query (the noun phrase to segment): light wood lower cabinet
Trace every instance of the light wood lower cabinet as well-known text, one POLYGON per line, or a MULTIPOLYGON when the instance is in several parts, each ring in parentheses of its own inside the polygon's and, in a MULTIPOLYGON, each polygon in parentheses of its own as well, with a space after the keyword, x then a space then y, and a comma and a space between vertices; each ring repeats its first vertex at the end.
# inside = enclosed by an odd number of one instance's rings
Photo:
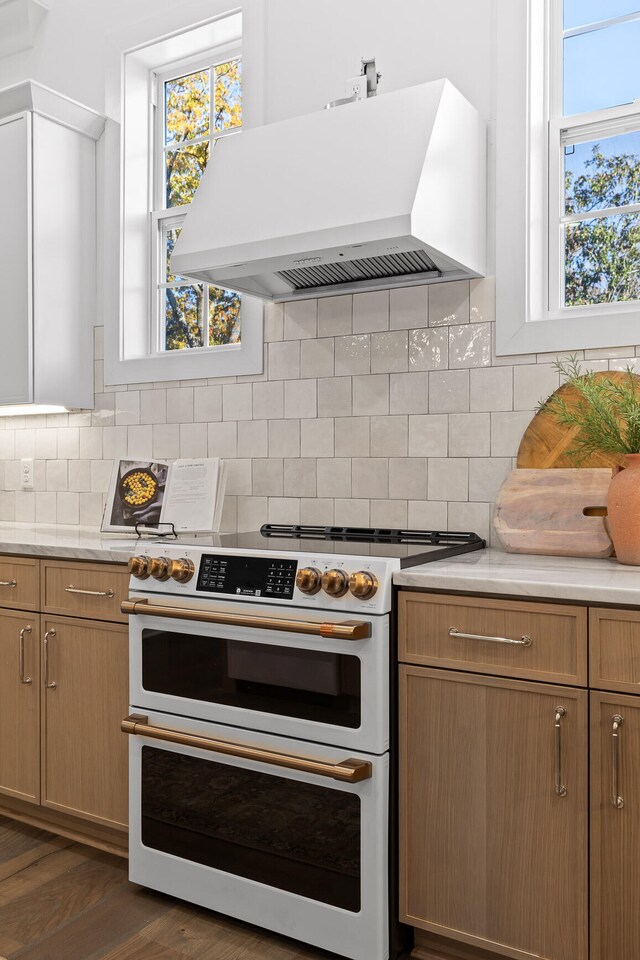
POLYGON ((64 617, 49 618, 42 616, 44 699, 42 725, 42 805, 64 813, 88 819, 116 829, 124 829, 127 823, 127 742, 120 729, 120 722, 128 711, 128 646, 126 626, 64 617))
POLYGON ((640 953, 640 698, 620 694, 593 692, 591 696, 591 960, 637 960, 640 953))
POLYGON ((510 957, 552 960, 584 960, 587 956, 587 760, 588 714, 586 690, 495 678, 415 666, 400 667, 400 904, 401 920, 434 934, 510 957))
POLYGON ((128 656, 127 625, 120 621, 119 604, 126 575, 121 564, 86 564, 3 557, 0 565, 0 661, 0 814, 118 853, 127 852, 128 743, 120 728, 121 719, 128 714, 128 656), (5 593, 25 604, 26 610, 4 609, 5 593), (42 580, 49 591, 38 602, 38 583, 42 580), (74 603, 82 604, 82 618, 72 616, 74 603), (67 588, 93 591, 89 593, 67 592, 67 588))
POLYGON ((39 749, 40 697, 39 617, 0 609, 0 794, 31 803, 38 803, 40 798, 39 749))

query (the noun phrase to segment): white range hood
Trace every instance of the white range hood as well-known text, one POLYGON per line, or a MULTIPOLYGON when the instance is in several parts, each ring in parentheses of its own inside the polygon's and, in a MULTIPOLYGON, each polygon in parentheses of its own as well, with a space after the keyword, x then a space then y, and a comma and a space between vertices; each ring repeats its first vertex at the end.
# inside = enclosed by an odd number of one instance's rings
POLYGON ((250 130, 219 140, 188 213, 172 257, 171 272, 272 301, 287 300, 482 276, 485 272, 486 160, 486 130, 480 115, 448 80, 438 80, 250 130))

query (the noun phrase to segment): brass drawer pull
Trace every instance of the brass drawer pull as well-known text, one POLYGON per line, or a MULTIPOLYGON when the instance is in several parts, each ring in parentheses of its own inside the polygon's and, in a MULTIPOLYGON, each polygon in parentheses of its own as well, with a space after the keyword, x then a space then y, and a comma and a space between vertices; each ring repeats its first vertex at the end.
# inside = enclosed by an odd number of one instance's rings
POLYGON ((14 578, 10 580, 0 580, 0 586, 7 586, 13 588, 17 587, 17 582, 14 578))
POLYGON ((54 681, 49 681, 49 656, 48 652, 49 642, 49 638, 57 636, 55 628, 51 628, 45 632, 43 640, 44 654, 44 680, 45 688, 50 689, 56 689, 58 684, 54 681))
POLYGON ((145 599, 127 599, 121 603, 121 612, 125 614, 161 617, 190 621, 273 630, 331 638, 357 640, 371 637, 370 623, 357 621, 343 621, 339 623, 307 621, 229 613, 216 613, 209 610, 199 610, 154 604, 145 599))
POLYGON ((178 731, 149 725, 147 716, 131 715, 123 720, 121 724, 122 731, 130 735, 141 736, 194 748, 207 750, 252 761, 256 761, 351 783, 357 783, 372 777, 372 764, 368 761, 349 759, 335 763, 281 753, 266 749, 185 733, 178 731))
POLYGON ((461 632, 455 627, 451 627, 449 631, 449 636, 459 638, 505 644, 509 645, 530 646, 533 642, 532 638, 527 635, 523 635, 520 639, 514 639, 495 636, 479 635, 461 632))
POLYGON ((617 809, 621 809, 624 804, 624 800, 619 794, 619 731, 624 721, 622 715, 616 714, 611 718, 612 724, 612 794, 611 803, 617 809))
POLYGON ((29 677, 25 677, 24 654, 24 641, 25 633, 32 633, 32 628, 30 624, 28 626, 21 628, 19 634, 19 680, 21 684, 31 685, 33 680, 29 677))
POLYGON ((567 795, 567 789, 562 783, 562 768, 561 745, 561 720, 566 714, 566 709, 562 706, 557 706, 555 712, 555 721, 554 725, 555 741, 555 771, 554 782, 555 792, 558 796, 563 797, 567 795))
POLYGON ((89 590, 77 588, 72 585, 70 585, 64 588, 65 592, 89 596, 112 598, 116 595, 110 587, 107 591, 89 590))

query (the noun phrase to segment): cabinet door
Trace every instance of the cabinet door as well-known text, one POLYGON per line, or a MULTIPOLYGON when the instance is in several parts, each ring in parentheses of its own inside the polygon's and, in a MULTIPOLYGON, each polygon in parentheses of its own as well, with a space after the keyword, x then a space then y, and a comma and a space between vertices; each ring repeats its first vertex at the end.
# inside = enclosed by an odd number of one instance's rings
POLYGON ((40 692, 39 675, 39 617, 0 610, 0 793, 23 800, 38 803, 40 794, 40 717, 39 702, 40 692))
POLYGON ((638 960, 640 938, 640 698, 611 693, 593 692, 591 699, 591 960, 638 960))
POLYGON ((512 957, 552 960, 584 960, 587 950, 587 691, 541 684, 506 680, 419 667, 402 666, 400 700, 400 913, 403 920, 424 930, 512 957))
POLYGON ((2 349, 0 353, 0 403, 24 403, 32 401, 32 269, 31 156, 31 116, 25 113, 0 122, 0 181, 3 185, 2 214, 3 241, 0 262, 0 328, 2 332, 2 349))
POLYGON ((62 812, 105 824, 121 830, 127 823, 127 778, 128 756, 127 739, 120 731, 121 720, 128 714, 128 643, 126 626, 65 618, 43 618, 43 685, 44 701, 42 731, 42 805, 62 812))

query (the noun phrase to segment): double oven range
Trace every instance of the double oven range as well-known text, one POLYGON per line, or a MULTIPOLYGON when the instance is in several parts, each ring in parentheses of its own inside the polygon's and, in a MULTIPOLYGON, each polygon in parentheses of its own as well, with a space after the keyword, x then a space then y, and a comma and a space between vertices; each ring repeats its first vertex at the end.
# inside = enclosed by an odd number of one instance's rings
POLYGON ((155 543, 130 561, 130 597, 122 606, 130 615, 130 713, 121 726, 130 737, 130 880, 357 960, 385 960, 390 954, 390 812, 394 751, 390 753, 392 670, 392 574, 403 567, 485 546, 475 534, 268 526, 259 533, 219 536, 213 546, 155 543))

